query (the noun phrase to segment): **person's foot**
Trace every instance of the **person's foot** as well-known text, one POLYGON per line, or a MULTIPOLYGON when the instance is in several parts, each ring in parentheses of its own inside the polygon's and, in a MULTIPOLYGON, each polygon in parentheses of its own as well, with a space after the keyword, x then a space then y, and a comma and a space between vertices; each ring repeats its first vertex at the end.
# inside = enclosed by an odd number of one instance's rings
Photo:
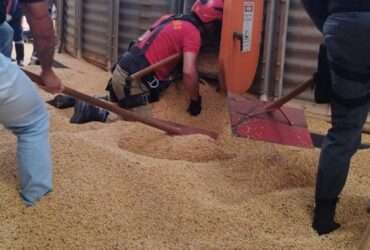
POLYGON ((28 194, 26 194, 23 192, 20 193, 21 198, 26 207, 32 207, 36 205, 39 201, 53 191, 51 189, 43 193, 37 192, 35 194, 35 192, 28 194))
POLYGON ((340 224, 339 224, 334 221, 336 206, 338 199, 334 199, 336 200, 320 200, 316 201, 316 206, 314 212, 314 217, 312 226, 315 231, 321 236, 321 235, 328 234, 340 228, 340 224))
POLYGON ((70 121, 71 123, 76 124, 81 124, 93 121, 104 122, 106 121, 109 114, 109 112, 101 108, 96 107, 85 102, 81 101, 77 101, 74 107, 74 113, 70 121))
POLYGON ((70 108, 74 106, 76 102, 75 98, 71 97, 72 96, 61 95, 57 95, 54 99, 47 101, 47 103, 59 109, 63 109, 70 108))
POLYGON ((40 61, 39 61, 38 57, 32 56, 30 61, 29 65, 40 65, 40 61))
POLYGON ((19 67, 24 67, 24 61, 22 60, 18 60, 17 63, 19 67))

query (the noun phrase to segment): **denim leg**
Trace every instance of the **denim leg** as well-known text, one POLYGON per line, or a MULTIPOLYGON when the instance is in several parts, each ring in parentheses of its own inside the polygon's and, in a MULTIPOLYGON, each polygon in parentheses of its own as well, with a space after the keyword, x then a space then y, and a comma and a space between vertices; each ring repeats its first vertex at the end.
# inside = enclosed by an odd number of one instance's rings
MULTIPOLYGON (((21 195, 26 205, 32 206, 41 198, 52 190, 52 165, 50 148, 48 134, 49 123, 47 110, 33 83, 18 69, 14 70, 12 69, 16 74, 10 87, 0 92, 0 122, 17 136, 17 158, 21 189, 21 195)), ((5 79, 0 76, 0 81, 5 79)), ((12 65, 9 67, 16 67, 12 65)))
POLYGON ((361 142, 361 135, 363 126, 366 121, 368 115, 370 104, 370 99, 366 102, 366 98, 370 93, 370 79, 366 81, 351 78, 355 75, 370 75, 370 45, 368 41, 368 35, 370 32, 370 13, 339 13, 330 16, 327 20, 324 27, 324 37, 328 52, 329 61, 338 65, 349 72, 354 72, 350 75, 344 76, 342 72, 332 71, 332 89, 336 96, 349 103, 354 103, 356 99, 361 99, 365 100, 356 104, 351 106, 345 105, 339 101, 333 99, 332 106, 332 127, 329 131, 324 143, 320 157, 316 188, 316 200, 335 200, 341 192, 345 184, 349 170, 351 158, 356 152, 361 142))
POLYGON ((332 127, 329 131, 324 143, 321 154, 319 164, 319 168, 316 186, 316 200, 333 200, 337 198, 345 185, 349 170, 351 158, 356 152, 361 142, 361 136, 363 124, 364 124, 368 115, 369 107, 369 103, 358 107, 352 108, 346 107, 340 104, 333 102, 331 106, 332 108, 332 127))
POLYGON ((11 57, 11 53, 13 38, 13 34, 14 34, 13 30, 7 22, 2 23, 4 24, 0 24, 0 53, 1 53, 7 57, 9 58, 11 57))

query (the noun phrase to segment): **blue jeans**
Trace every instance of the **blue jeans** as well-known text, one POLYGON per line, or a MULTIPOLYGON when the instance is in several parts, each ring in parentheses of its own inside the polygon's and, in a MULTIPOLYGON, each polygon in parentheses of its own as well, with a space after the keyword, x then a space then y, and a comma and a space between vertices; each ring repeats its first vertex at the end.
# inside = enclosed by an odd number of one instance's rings
POLYGON ((1 53, 7 57, 10 58, 11 56, 12 45, 13 39, 13 31, 9 24, 7 22, 3 22, 5 23, 0 24, 0 53, 1 53))
POLYGON ((12 19, 9 23, 14 32, 13 42, 23 42, 23 29, 22 24, 23 14, 20 5, 12 15, 12 19))
POLYGON ((335 97, 331 104, 332 112, 332 127, 329 131, 324 143, 320 158, 316 190, 316 200, 333 200, 339 196, 345 184, 349 171, 350 163, 352 156, 356 153, 361 141, 361 136, 363 127, 369 113, 370 103, 370 45, 369 41, 370 27, 370 12, 352 12, 350 13, 339 13, 331 15, 327 20, 324 26, 324 35, 325 41, 328 51, 328 56, 329 60, 332 64, 332 87, 335 97), (333 68, 333 64, 338 65, 333 68), (338 68, 343 69, 339 72, 338 68))
POLYGON ((35 86, 17 66, 11 63, 9 59, 0 54, 0 123, 15 134, 17 138, 17 153, 18 169, 21 189, 20 193, 26 205, 32 206, 41 198, 52 190, 52 168, 51 155, 48 134, 49 123, 48 120, 48 114, 42 99, 38 94, 35 86))

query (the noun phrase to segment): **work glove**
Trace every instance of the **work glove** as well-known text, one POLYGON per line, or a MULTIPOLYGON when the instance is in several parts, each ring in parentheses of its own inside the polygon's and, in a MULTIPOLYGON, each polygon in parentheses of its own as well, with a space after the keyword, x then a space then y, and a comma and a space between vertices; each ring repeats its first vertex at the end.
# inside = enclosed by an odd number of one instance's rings
POLYGON ((197 100, 191 100, 191 101, 187 110, 188 113, 193 116, 197 116, 201 113, 202 107, 201 108, 202 104, 202 98, 200 95, 197 100))

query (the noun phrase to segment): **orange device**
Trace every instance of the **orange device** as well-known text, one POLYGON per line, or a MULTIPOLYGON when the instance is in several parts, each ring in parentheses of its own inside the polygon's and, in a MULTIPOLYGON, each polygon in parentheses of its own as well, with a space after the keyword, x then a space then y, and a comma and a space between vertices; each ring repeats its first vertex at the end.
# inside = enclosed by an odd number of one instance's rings
POLYGON ((244 94, 251 86, 255 77, 259 60, 263 25, 263 16, 264 0, 224 0, 224 12, 221 45, 220 56, 219 60, 220 64, 221 79, 223 87, 230 93, 235 94, 244 94))

